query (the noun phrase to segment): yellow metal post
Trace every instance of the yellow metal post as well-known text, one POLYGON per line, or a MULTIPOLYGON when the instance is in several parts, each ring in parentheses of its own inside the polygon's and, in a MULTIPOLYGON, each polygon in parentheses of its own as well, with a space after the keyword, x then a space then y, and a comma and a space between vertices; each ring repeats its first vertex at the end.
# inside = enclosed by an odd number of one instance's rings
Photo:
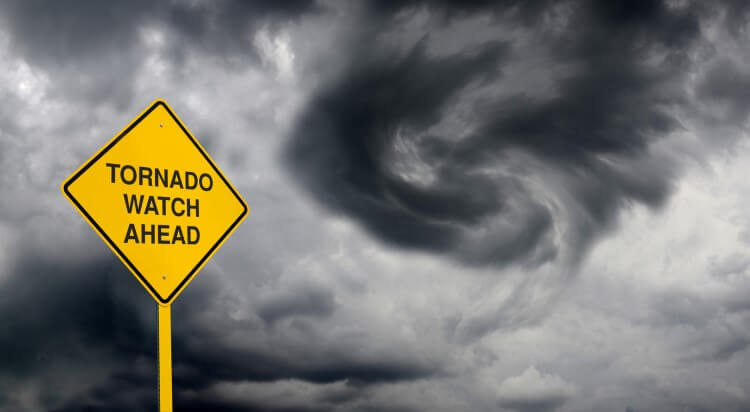
POLYGON ((159 376, 159 412, 172 412, 172 372, 171 339, 171 305, 158 305, 158 354, 159 376))

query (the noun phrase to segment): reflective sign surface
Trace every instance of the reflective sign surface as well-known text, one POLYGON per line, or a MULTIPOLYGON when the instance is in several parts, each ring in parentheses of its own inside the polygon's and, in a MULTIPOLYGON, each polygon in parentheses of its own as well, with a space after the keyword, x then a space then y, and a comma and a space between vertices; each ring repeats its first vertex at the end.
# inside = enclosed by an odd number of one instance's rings
POLYGON ((65 195, 160 304, 170 304, 248 213, 247 205, 198 142, 164 101, 158 99, 65 181, 61 189, 65 195))

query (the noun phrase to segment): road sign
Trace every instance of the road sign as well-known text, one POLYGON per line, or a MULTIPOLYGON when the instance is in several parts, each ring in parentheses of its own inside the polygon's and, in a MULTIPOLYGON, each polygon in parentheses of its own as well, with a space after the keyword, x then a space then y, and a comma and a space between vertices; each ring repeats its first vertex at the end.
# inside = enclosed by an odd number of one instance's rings
POLYGON ((247 205, 198 142, 163 100, 156 100, 62 184, 64 194, 156 300, 160 305, 169 305, 177 296, 249 212, 247 205))
POLYGON ((171 304, 248 213, 247 205, 198 142, 163 100, 156 100, 63 183, 62 192, 149 292, 158 304, 159 408, 161 412, 172 412, 171 304))

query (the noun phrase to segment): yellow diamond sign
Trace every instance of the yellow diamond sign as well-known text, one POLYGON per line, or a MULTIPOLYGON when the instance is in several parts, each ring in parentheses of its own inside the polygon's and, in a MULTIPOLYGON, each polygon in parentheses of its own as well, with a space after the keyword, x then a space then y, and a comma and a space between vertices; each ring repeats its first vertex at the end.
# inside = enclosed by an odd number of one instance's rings
POLYGON ((163 100, 157 100, 87 161, 63 183, 62 190, 65 195, 161 306, 169 305, 228 237, 248 213, 247 205, 199 143, 163 100))

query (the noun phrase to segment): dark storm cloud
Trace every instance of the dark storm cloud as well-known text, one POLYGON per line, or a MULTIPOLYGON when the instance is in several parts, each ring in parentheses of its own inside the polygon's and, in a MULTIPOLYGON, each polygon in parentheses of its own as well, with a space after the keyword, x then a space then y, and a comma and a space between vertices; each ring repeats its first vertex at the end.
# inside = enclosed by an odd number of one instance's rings
MULTIPOLYGON (((571 221, 562 242, 575 262, 599 232, 611 226, 620 208, 635 201, 653 207, 662 204, 670 190, 675 168, 651 156, 648 146, 681 126, 670 111, 686 102, 684 91, 679 86, 690 64, 690 51, 700 37, 700 9, 672 8, 661 2, 640 1, 636 2, 571 2, 563 30, 530 29, 534 40, 523 49, 511 44, 468 44, 464 50, 438 57, 425 51, 428 37, 401 56, 377 36, 365 36, 367 44, 354 44, 355 56, 346 71, 314 97, 299 119, 287 152, 290 166, 315 199, 339 213, 353 217, 374 235, 390 244, 450 254, 465 262, 505 264, 516 261, 537 264, 556 257, 561 246, 551 239, 555 231, 563 231, 561 214, 571 221), (476 117, 463 136, 434 131, 466 89, 477 86, 504 88, 512 81, 499 73, 532 50, 545 52, 553 64, 575 67, 574 73, 556 78, 551 96, 539 97, 533 87, 525 93, 474 102, 476 117), (538 165, 507 166, 520 151, 551 172, 540 181, 555 196, 548 200, 539 199, 526 178, 538 165), (432 181, 418 182, 395 170, 395 163, 416 160, 397 150, 403 144, 414 148, 418 159, 429 166, 432 181), (357 49, 367 50, 367 57, 357 53, 357 49)), ((378 7, 367 30, 388 29, 387 16, 402 16, 418 6, 455 19, 482 10, 494 12, 496 25, 519 24, 527 29, 549 17, 549 8, 500 2, 415 2, 378 7)), ((445 20, 441 19, 433 27, 439 29, 445 20)))
MULTIPOLYGON (((43 256, 20 259, 0 289, 0 375, 26 386, 38 385, 46 409, 63 412, 93 408, 99 410, 142 410, 151 408, 155 401, 156 377, 156 306, 132 276, 112 257, 88 263, 65 265, 50 261, 43 256), (57 376, 55 370, 75 366, 75 381, 88 390, 64 392, 65 385, 44 385, 46 375, 57 376), (99 372, 85 372, 96 364, 99 372)), ((281 296, 270 298, 259 307, 265 323, 291 318, 290 324, 278 324, 270 331, 259 318, 236 320, 228 314, 233 301, 221 295, 221 287, 210 270, 204 270, 202 283, 192 284, 182 299, 190 304, 174 304, 173 349, 175 396, 177 406, 213 405, 219 410, 233 410, 232 401, 195 397, 192 393, 221 382, 269 382, 292 379, 318 383, 347 382, 357 388, 343 402, 364 394, 365 387, 370 384, 421 379, 439 373, 439 365, 410 357, 401 348, 370 353, 366 341, 356 341, 322 344, 320 328, 306 319, 323 315, 314 310, 332 311, 332 294, 306 284, 297 288, 299 299, 281 296), (248 339, 238 346, 230 337, 237 333, 247 334, 248 339), (294 336, 302 340, 294 344, 294 336)), ((11 392, 8 399, 0 401, 12 406, 15 393, 11 392)), ((337 399, 320 399, 325 404, 337 399)))
POLYGON ((750 112, 750 73, 743 69, 734 62, 727 60, 717 61, 706 74, 697 89, 698 96, 708 103, 714 103, 723 108, 723 115, 719 116, 718 121, 742 125, 747 121, 747 117, 750 112))
POLYGON ((724 6, 723 10, 718 8, 719 11, 723 11, 723 22, 732 34, 737 35, 741 35, 741 32, 745 30, 746 25, 750 19, 750 5, 748 2, 741 0, 725 0, 720 3, 724 6))
POLYGON ((506 401, 500 403, 505 408, 518 412, 547 412, 552 411, 561 406, 566 401, 566 397, 553 397, 546 399, 542 398, 534 400, 530 400, 506 401))
POLYGON ((163 32, 167 41, 167 57, 178 63, 184 60, 189 52, 196 50, 225 60, 226 64, 256 57, 250 42, 253 32, 265 24, 277 24, 318 9, 312 0, 298 0, 286 2, 227 0, 212 2, 162 1, 125 1, 105 2, 82 0, 70 2, 20 1, 4 2, 0 17, 4 27, 10 35, 13 48, 30 63, 48 73, 53 79, 52 90, 67 99, 75 97, 89 103, 111 101, 120 107, 127 107, 130 101, 135 77, 146 62, 141 35, 143 29, 153 28, 163 32))
MULTIPOLYGON (((156 322, 148 322, 136 308, 138 304, 148 303, 148 297, 139 290, 134 282, 120 282, 129 276, 118 262, 108 259, 69 265, 62 265, 39 256, 18 261, 11 277, 4 280, 0 289, 0 367, 0 377, 5 376, 17 382, 21 387, 34 388, 38 391, 42 407, 46 410, 54 410, 62 403, 69 403, 69 385, 58 381, 69 379, 77 385, 92 384, 102 378, 98 369, 110 369, 120 391, 104 392, 96 391, 81 404, 70 410, 80 410, 85 405, 113 410, 102 405, 120 405, 123 409, 142 410, 146 404, 153 405, 156 396, 143 385, 146 380, 152 386, 156 372, 156 342, 153 330, 156 322), (139 368, 131 362, 145 356, 147 368, 139 368)), ((16 395, 22 392, 21 388, 7 392, 11 409, 16 395)))
POLYGON ((555 2, 554 0, 538 0, 534 1, 514 0, 408 0, 401 1, 396 0, 387 0, 383 1, 372 1, 368 3, 374 13, 387 16, 396 13, 422 8, 428 8, 432 11, 439 13, 443 17, 448 19, 465 16, 480 12, 491 12, 500 13, 513 9, 521 20, 527 23, 534 23, 544 9, 555 2))
POLYGON ((148 343, 151 333, 144 330, 145 326, 132 306, 111 290, 113 271, 118 275, 126 275, 109 259, 70 266, 60 265, 40 259, 20 261, 13 276, 3 282, 0 294, 0 352, 3 359, 1 373, 10 373, 23 376, 32 375, 48 364, 87 356, 87 350, 93 347, 101 349, 111 348, 116 344, 121 345, 118 349, 124 352, 148 343))
POLYGON ((203 47, 215 54, 235 54, 252 53, 246 41, 258 24, 286 21, 319 8, 313 0, 300 0, 285 2, 226 0, 211 2, 165 1, 119 1, 105 3, 89 0, 50 3, 43 1, 6 1, 2 15, 13 38, 13 46, 33 61, 45 64, 71 63, 78 59, 108 55, 111 51, 122 52, 137 44, 138 30, 152 25, 159 29, 172 30, 185 37, 175 47, 203 47))
POLYGON ((406 247, 427 246, 437 249, 452 248, 462 224, 476 223, 485 215, 501 207, 502 199, 491 190, 493 181, 479 177, 472 178, 449 168, 442 172, 445 184, 437 188, 415 188, 392 173, 382 158, 400 127, 421 129, 438 121, 449 98, 468 82, 492 75, 499 60, 503 57, 505 48, 502 44, 484 45, 472 54, 436 59, 428 58, 420 45, 401 59, 381 58, 362 62, 335 87, 315 99, 301 121, 300 131, 290 145, 291 156, 301 172, 300 178, 311 184, 322 199, 339 210, 351 212, 377 235, 406 247))
MULTIPOLYGON (((695 2, 674 6, 655 1, 444 1, 371 2, 354 24, 361 32, 329 47, 345 60, 325 62, 344 70, 314 93, 292 132, 286 159, 299 181, 320 204, 354 220, 387 245, 439 253, 465 263, 483 265, 525 264, 527 269, 567 254, 577 260, 602 231, 612 226, 619 211, 636 202, 654 208, 666 201, 679 166, 654 155, 651 147, 681 127, 672 109, 690 104, 684 80, 694 72, 692 50, 701 40, 701 18, 721 14, 695 2), (472 35, 451 37, 459 46, 442 44, 437 31, 468 21, 472 35), (487 40, 477 15, 514 35, 487 40), (397 37, 413 28, 411 17, 428 27, 417 42, 397 37), (528 58, 545 69, 541 77, 525 62, 528 58), (445 123, 458 111, 458 125, 445 123)), ((369 258, 356 239, 328 257, 339 238, 313 214, 288 217, 310 205, 261 208, 251 235, 237 234, 243 258, 225 254, 226 273, 209 264, 173 307, 175 409, 185 411, 394 410, 498 410, 534 411, 623 409, 632 404, 640 410, 745 410, 746 378, 731 365, 749 354, 748 256, 736 255, 714 261, 708 269, 713 276, 705 293, 677 290, 653 293, 656 284, 626 272, 638 286, 630 300, 619 287, 606 296, 599 287, 591 293, 591 313, 570 309, 557 318, 545 316, 558 309, 533 271, 512 287, 495 278, 465 284, 450 265, 408 263, 395 253, 369 258), (304 254, 325 283, 273 283, 304 254), (399 275, 434 269, 435 285, 404 283, 399 275), (551 376, 533 369, 499 383, 511 368, 537 360, 551 376), (339 272, 350 271, 357 288, 346 286, 339 272), (288 383, 277 397, 266 395, 268 388, 288 383), (392 268, 390 276, 370 276, 392 268), (445 335, 434 329, 445 323, 445 335)), ((0 410, 40 409, 59 412, 153 410, 156 404, 156 307, 140 285, 112 255, 76 263, 51 258, 29 243, 0 254, 0 410)), ((10 1, 0 4, 1 35, 10 34, 10 48, 25 62, 51 76, 49 101, 92 109, 103 103, 129 104, 137 74, 150 52, 140 30, 154 28, 165 36, 163 55, 174 66, 196 54, 212 63, 197 74, 172 73, 198 83, 215 74, 218 79, 253 59, 252 33, 322 9, 313 2, 68 2, 10 1)), ((59 215, 55 201, 35 195, 51 186, 46 178, 25 203, 9 195, 0 198, 0 246, 10 245, 34 224, 40 238, 53 229, 62 241, 80 239, 59 215)), ((44 165, 49 158, 19 149, 39 125, 25 126, 18 113, 35 106, 1 89, 0 132, 14 137, 0 141, 1 188, 27 186, 28 173, 15 165, 44 165)), ((724 60, 698 72, 695 96, 710 105, 726 105, 726 118, 739 124, 748 113, 747 72, 739 61, 724 60)), ((288 199, 273 170, 254 169, 258 185, 237 182, 280 205, 288 199)), ((742 31, 749 8, 736 1, 722 14, 731 30, 742 31)), ((239 101, 257 92, 256 87, 211 80, 206 88, 238 87, 239 101)), ((84 137, 92 120, 71 115, 70 130, 84 137)), ((300 58, 295 88, 316 76, 300 58)), ((626 258, 602 263, 608 270, 632 271, 626 258)), ((301 29, 313 44, 328 28, 301 29)), ((549 265, 540 274, 572 273, 568 267, 549 265)), ((316 23, 348 25, 332 13, 316 23)), ((297 53, 309 43, 291 40, 291 51, 297 53)), ((573 289, 565 299, 574 302, 583 296, 573 289)))
MULTIPOLYGON (((175 306, 175 318, 181 318, 179 326, 175 326, 174 352, 175 364, 175 381, 182 387, 199 389, 218 381, 240 382, 245 381, 268 382, 294 378, 316 383, 328 383, 340 381, 362 384, 407 381, 439 374, 440 365, 409 357, 397 352, 379 353, 377 357, 370 354, 363 336, 361 340, 322 343, 329 332, 322 332, 315 323, 316 319, 330 315, 333 310, 333 298, 330 292, 308 285, 297 288, 294 294, 269 296, 258 306, 258 317, 235 320, 228 315, 230 303, 217 297, 218 290, 193 288, 185 292, 191 304, 187 306, 175 306), (248 340, 239 347, 230 339, 222 339, 227 331, 244 332, 248 340), (201 320, 209 314, 215 318, 208 326, 201 320), (278 322, 274 328, 268 328, 268 323, 278 322), (310 314, 303 309, 311 307, 310 314)), ((410 349, 402 346, 399 352, 410 349)))
POLYGON ((52 412, 106 411, 116 412, 153 410, 158 403, 157 391, 155 389, 156 380, 154 378, 157 372, 156 368, 140 368, 136 365, 119 365, 119 371, 113 374, 103 383, 95 383, 92 389, 84 394, 76 396, 66 402, 61 406, 56 406, 48 409, 52 412))
POLYGON ((330 290, 314 285, 307 284, 294 287, 279 293, 270 294, 263 299, 257 310, 258 315, 268 324, 273 324, 280 320, 294 316, 313 317, 326 317, 331 315, 335 308, 335 301, 332 293, 330 290))

